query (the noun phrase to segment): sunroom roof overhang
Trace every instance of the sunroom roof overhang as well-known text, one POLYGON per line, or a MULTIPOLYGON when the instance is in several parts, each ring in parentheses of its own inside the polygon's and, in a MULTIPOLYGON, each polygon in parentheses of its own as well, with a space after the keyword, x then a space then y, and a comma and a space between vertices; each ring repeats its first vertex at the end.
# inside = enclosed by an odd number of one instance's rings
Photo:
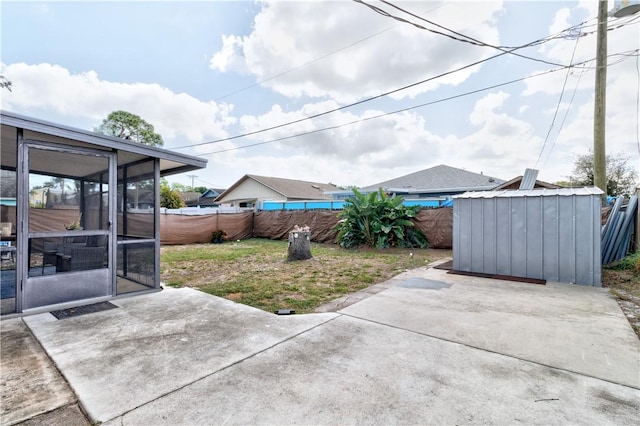
POLYGON ((0 110, 1 138, 2 168, 15 169, 17 129, 22 129, 24 139, 44 142, 61 143, 66 145, 96 149, 119 153, 119 165, 131 164, 153 158, 159 159, 160 165, 160 175, 165 176, 192 171, 206 167, 208 161, 198 157, 187 155, 118 138, 107 136, 92 132, 69 127, 0 110))

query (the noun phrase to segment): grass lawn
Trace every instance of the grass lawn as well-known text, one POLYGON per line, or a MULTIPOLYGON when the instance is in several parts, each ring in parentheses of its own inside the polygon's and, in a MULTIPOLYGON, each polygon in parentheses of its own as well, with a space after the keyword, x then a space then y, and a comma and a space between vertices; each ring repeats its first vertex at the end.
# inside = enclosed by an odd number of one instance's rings
POLYGON ((406 270, 420 267, 440 258, 451 256, 451 250, 421 249, 373 249, 345 250, 336 245, 311 243, 312 260, 286 262, 288 242, 263 239, 249 239, 238 242, 227 242, 223 244, 203 244, 179 246, 162 246, 161 251, 161 281, 167 285, 177 287, 192 287, 217 296, 272 312, 278 309, 295 309, 297 313, 312 313, 316 307, 341 296, 387 280, 406 270))

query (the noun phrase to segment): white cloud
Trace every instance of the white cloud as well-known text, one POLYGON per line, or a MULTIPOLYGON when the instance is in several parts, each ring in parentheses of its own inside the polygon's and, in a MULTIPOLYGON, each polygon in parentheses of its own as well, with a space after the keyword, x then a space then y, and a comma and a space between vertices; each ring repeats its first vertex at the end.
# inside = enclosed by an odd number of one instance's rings
POLYGON ((244 73, 248 72, 244 63, 241 57, 242 42, 243 42, 241 37, 221 35, 223 45, 221 50, 214 54, 210 61, 211 68, 216 69, 222 72, 234 71, 244 73))
MULTIPOLYGON (((211 66, 220 71, 242 71, 246 68, 260 81, 285 72, 282 76, 262 84, 288 97, 329 97, 341 102, 352 101, 384 92, 434 76, 489 56, 493 51, 451 40, 378 15, 364 6, 353 2, 265 2, 261 11, 255 18, 252 33, 245 37, 224 36, 222 49, 213 55, 211 66), (301 18, 323 16, 318 20, 301 18)), ((408 3, 404 5, 408 10, 418 12, 443 25, 490 43, 498 43, 498 33, 494 23, 494 15, 501 10, 502 2, 459 2, 442 4, 430 3, 408 3), (450 13, 453 7, 457 13, 450 13)), ((480 68, 475 67, 399 93, 395 97, 415 96, 443 85, 458 85, 480 68)))
MULTIPOLYGON (((236 180, 246 173, 296 178, 350 185, 364 186, 444 163, 501 178, 509 179, 522 173, 526 167, 532 167, 542 143, 529 124, 499 111, 510 97, 505 92, 489 93, 477 102, 468 116, 476 128, 471 133, 455 135, 438 135, 420 114, 409 112, 392 115, 332 130, 267 145, 268 151, 257 147, 208 156, 213 167, 225 176, 228 172, 236 180)), ((277 105, 261 116, 243 116, 240 122, 245 132, 260 129, 267 123, 274 124, 291 120, 331 108, 334 103, 327 101, 314 104, 308 104, 296 111, 284 112, 277 105)), ((379 114, 380 111, 370 110, 358 114, 342 111, 308 122, 300 123, 297 130, 281 129, 254 137, 254 141, 266 141, 294 133, 335 125, 379 114)))
POLYGON ((555 13, 554 19, 549 29, 549 34, 554 34, 562 31, 568 27, 572 25, 569 20, 571 13, 570 8, 562 8, 555 13))
POLYGON ((43 64, 31 65, 21 63, 2 65, 2 73, 13 82, 12 92, 4 92, 1 101, 2 109, 32 115, 40 110, 52 111, 59 115, 83 119, 93 123, 96 127, 112 111, 122 109, 139 115, 154 126, 164 139, 180 145, 202 141, 207 138, 218 138, 227 136, 226 128, 236 120, 232 115, 232 105, 201 101, 184 93, 175 93, 157 84, 129 83, 120 83, 101 80, 96 72, 92 71, 74 74, 60 65, 43 64))
MULTIPOLYGON (((563 26, 567 27, 587 19, 589 20, 582 32, 583 36, 576 39, 559 39, 542 45, 539 51, 545 55, 545 59, 564 64, 569 64, 573 55, 573 63, 578 63, 589 60, 594 60, 596 56, 596 30, 597 2, 589 1, 582 1, 571 9, 560 9, 551 25, 550 33, 557 32, 563 26)), ((608 55, 614 55, 621 52, 625 52, 640 48, 640 27, 637 23, 627 24, 620 28, 616 26, 626 23, 627 19, 608 18, 608 28, 615 28, 607 32, 607 45, 608 55)), ((524 93, 530 95, 537 93, 544 93, 551 94, 560 93, 565 73, 561 71, 525 81, 527 88, 524 93)), ((617 64, 621 59, 626 59, 623 56, 610 56, 608 60, 608 76, 609 82, 627 73, 636 74, 634 62, 632 58, 617 64)), ((578 73, 585 72, 580 86, 582 90, 594 90, 594 77, 595 60, 574 69, 571 78, 576 78, 578 73)), ((530 73, 535 74, 540 71, 530 73)))

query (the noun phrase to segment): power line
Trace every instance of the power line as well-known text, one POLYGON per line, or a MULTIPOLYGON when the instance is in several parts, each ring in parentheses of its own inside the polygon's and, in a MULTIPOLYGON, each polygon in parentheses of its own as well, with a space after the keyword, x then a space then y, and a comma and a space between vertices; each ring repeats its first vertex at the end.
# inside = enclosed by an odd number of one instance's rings
POLYGON ((446 30, 463 38, 456 37, 446 33, 431 29, 392 14, 378 7, 365 2, 364 0, 352 0, 366 6, 375 12, 384 16, 413 26, 419 29, 427 31, 436 34, 444 36, 457 41, 481 47, 488 47, 523 58, 555 66, 565 66, 565 65, 512 52, 522 47, 495 46, 481 41, 469 36, 460 33, 419 16, 396 5, 390 3, 384 0, 379 1, 409 15, 417 18, 437 27, 446 30))
MULTIPOLYGON (((556 118, 561 104, 564 93, 565 88, 570 74, 572 69, 568 68, 565 76, 560 95, 553 117, 550 125, 544 140, 541 150, 535 163, 534 169, 537 168, 538 163, 543 153, 547 143, 549 137, 555 123, 556 118)), ((580 39, 577 37, 574 47, 571 57, 570 62, 572 64, 578 44, 580 39)))
MULTIPOLYGON (((352 125, 415 109, 482 92, 522 81, 573 67, 571 65, 549 70, 528 76, 516 79, 452 96, 388 112, 336 125, 299 133, 270 140, 205 153, 198 154, 202 156, 210 155, 232 151, 279 142, 281 141, 305 136, 352 125)), ((593 58, 573 65, 582 65, 593 61, 593 58)), ((571 101, 572 102, 575 95, 575 88, 571 101)), ((620 53, 609 55, 614 56, 620 55, 620 53)), ((582 71, 581 74, 586 71, 582 71)))
MULTIPOLYGON (((314 63, 373 38, 395 28, 401 24, 399 23, 365 37, 347 45, 304 63, 293 67, 285 71, 278 73, 249 85, 220 96, 213 98, 213 101, 219 101, 226 98, 261 85, 266 82, 273 80, 314 63)), ((563 32, 568 32, 575 31, 578 27, 585 28, 596 25, 586 25, 588 20, 567 29, 563 32)), ((608 30, 613 30, 621 27, 633 21, 638 19, 638 17, 632 17, 608 30)), ((528 57, 520 54, 512 53, 514 55, 533 60, 540 61, 557 66, 561 65, 549 62, 534 58, 528 57)), ((439 25, 410 12, 405 12, 411 15, 437 26, 439 25)), ((492 46, 478 41, 483 46, 508 49, 514 47, 502 46, 492 46)), ((570 35, 565 36, 557 35, 548 38, 549 41, 558 38, 570 38, 570 35)), ((425 14, 430 13, 446 5, 442 4, 425 12, 425 14)), ((577 37, 584 36, 594 32, 581 33, 579 31, 577 37)))
MULTIPOLYGON (((295 120, 283 123, 269 127, 237 135, 205 142, 174 147, 173 149, 181 149, 201 146, 223 142, 255 135, 316 118, 356 106, 368 102, 429 82, 480 64, 505 55, 509 53, 510 52, 503 52, 447 72, 395 89, 339 107, 295 120)), ((519 49, 543 43, 551 40, 557 35, 553 35, 522 45, 516 49, 519 49)), ((572 67, 576 67, 581 64, 573 64, 572 67)), ((562 34, 565 30, 555 34, 562 34)), ((587 60, 582 63, 587 63, 587 60)))
POLYGON ((191 188, 193 191, 194 185, 194 179, 198 177, 197 175, 185 175, 189 178, 191 178, 191 188))
POLYGON ((566 110, 565 111, 562 121, 560 124, 559 129, 553 144, 552 143, 551 148, 542 164, 541 168, 543 168, 546 164, 550 158, 556 143, 564 126, 573 102, 583 74, 586 72, 584 71, 580 72, 570 100, 566 110))
MULTIPOLYGON (((401 24, 396 24, 351 43, 347 45, 304 63, 293 67, 287 70, 271 76, 245 87, 215 98, 212 100, 217 101, 258 86, 264 83, 290 73, 296 70, 304 67, 333 55, 347 49, 369 40, 377 36, 393 29, 401 24)), ((446 5, 442 4, 423 13, 430 13, 446 5)))
POLYGON ((209 186, 209 188, 223 188, 224 186, 211 183, 204 180, 200 178, 197 179, 197 180, 209 186))
POLYGON ((201 143, 186 145, 172 148, 174 149, 181 149, 195 147, 227 141, 245 137, 284 127, 323 116, 374 100, 410 88, 420 85, 425 83, 460 71, 501 56, 506 55, 506 53, 501 53, 475 62, 441 74, 389 91, 349 104, 343 106, 319 113, 288 122, 262 129, 234 136, 201 143))
POLYGON ((215 151, 207 153, 199 154, 203 156, 226 152, 268 144, 330 130, 332 130, 383 117, 424 107, 478 93, 489 90, 523 81, 529 79, 555 72, 568 68, 569 67, 562 67, 556 69, 550 70, 505 82, 482 88, 456 95, 392 111, 368 117, 355 120, 345 123, 313 130, 265 141, 222 150, 215 151))
POLYGON ((185 145, 172 148, 175 149, 181 149, 194 147, 228 141, 253 135, 295 124, 316 118, 349 108, 399 92, 434 80, 472 67, 507 54, 507 51, 458 68, 396 89, 392 90, 349 104, 299 119, 262 129, 233 136, 195 144, 185 145))

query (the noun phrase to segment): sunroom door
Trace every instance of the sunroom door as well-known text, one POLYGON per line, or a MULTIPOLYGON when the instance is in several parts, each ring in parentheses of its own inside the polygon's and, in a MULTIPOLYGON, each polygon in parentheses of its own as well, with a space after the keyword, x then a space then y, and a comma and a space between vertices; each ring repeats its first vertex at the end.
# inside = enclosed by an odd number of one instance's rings
POLYGON ((115 276, 113 271, 112 226, 114 216, 109 188, 115 188, 115 155, 109 152, 32 142, 23 145, 24 165, 23 178, 28 194, 28 202, 23 202, 22 212, 26 221, 22 238, 28 251, 21 267, 24 285, 22 291, 22 310, 107 297, 113 294, 115 286, 115 276))

